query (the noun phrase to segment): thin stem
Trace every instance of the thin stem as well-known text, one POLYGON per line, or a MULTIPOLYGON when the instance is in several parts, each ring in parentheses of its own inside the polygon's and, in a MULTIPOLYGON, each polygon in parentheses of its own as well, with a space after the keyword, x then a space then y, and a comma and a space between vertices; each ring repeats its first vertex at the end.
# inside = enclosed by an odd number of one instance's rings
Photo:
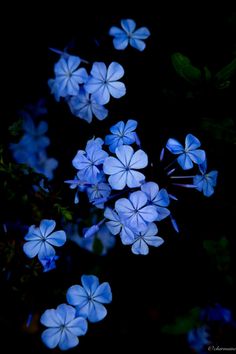
POLYGON ((172 176, 169 178, 176 179, 184 179, 189 178, 193 178, 196 176, 172 176))

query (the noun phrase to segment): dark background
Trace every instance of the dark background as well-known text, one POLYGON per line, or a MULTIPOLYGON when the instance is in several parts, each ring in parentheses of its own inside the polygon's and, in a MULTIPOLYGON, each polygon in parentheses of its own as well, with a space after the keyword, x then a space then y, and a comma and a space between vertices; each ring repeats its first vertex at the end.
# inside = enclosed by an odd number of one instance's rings
MULTIPOLYGON (((5 12, 7 24, 3 26, 1 34, 2 58, 2 83, 3 99, 1 104, 2 142, 5 149, 12 140, 8 128, 17 118, 17 110, 41 97, 47 98, 50 145, 48 152, 60 162, 52 183, 54 190, 60 190, 64 204, 71 206, 73 194, 63 182, 75 174, 71 162, 78 149, 83 149, 88 139, 97 136, 103 137, 109 132, 109 127, 119 120, 135 119, 139 122, 137 131, 144 150, 155 167, 148 172, 147 179, 156 181, 161 187, 168 187, 180 200, 172 205, 172 210, 180 228, 180 234, 175 233, 168 220, 160 223, 159 232, 166 242, 159 249, 151 249, 149 256, 141 257, 132 254, 130 248, 119 243, 104 257, 88 253, 70 244, 66 245, 57 270, 48 273, 26 274, 24 268, 16 265, 27 261, 22 252, 22 240, 16 239, 13 261, 9 266, 12 276, 9 281, 3 276, 2 285, 1 317, 2 353, 9 353, 16 348, 26 353, 49 353, 41 342, 40 335, 43 329, 38 319, 44 309, 53 308, 65 301, 65 292, 71 284, 80 283, 81 274, 99 274, 100 281, 109 281, 113 294, 113 301, 108 307, 108 315, 102 322, 89 325, 88 333, 80 341, 80 345, 70 352, 90 353, 94 350, 105 353, 142 350, 146 353, 190 353, 185 335, 174 336, 161 332, 162 326, 174 322, 176 317, 186 314, 194 307, 203 307, 217 303, 231 309, 235 318, 235 265, 234 188, 235 124, 225 132, 223 123, 228 119, 235 120, 235 76, 227 89, 217 89, 213 83, 192 85, 176 74, 171 61, 171 55, 175 52, 180 52, 191 59, 192 64, 202 69, 207 66, 213 75, 235 58, 236 49, 236 13, 225 9, 207 11, 203 9, 170 11, 156 10, 150 7, 135 12, 112 9, 107 12, 86 9, 66 4, 60 9, 49 10, 36 2, 31 8, 14 8, 14 16, 10 10, 5 12), (48 78, 53 77, 53 65, 58 59, 57 55, 49 51, 49 47, 63 49, 69 42, 72 46, 71 53, 90 61, 119 62, 125 69, 126 96, 118 100, 113 99, 108 105, 109 117, 101 123, 95 119, 91 125, 71 115, 65 103, 56 103, 50 94, 47 84, 48 78), (170 136, 182 141, 189 132, 198 137, 207 153, 210 170, 215 169, 220 172, 215 194, 208 199, 196 191, 175 188, 170 185, 159 164, 159 153, 170 136), (147 26, 152 34, 146 41, 147 47, 142 53, 130 47, 121 52, 114 50, 108 31, 113 24, 119 26, 121 18, 133 18, 139 27, 147 26), (222 272, 218 266, 219 259, 210 256, 203 247, 203 240, 219 241, 224 236, 229 242, 229 263, 222 272), (27 316, 32 310, 34 314, 34 321, 29 330, 25 326, 27 316), (214 122, 212 129, 204 126, 204 121, 214 122), (220 127, 221 136, 215 132, 214 124, 220 127), (233 283, 226 280, 231 276, 233 283)), ((4 212, 1 220, 20 220, 29 225, 33 224, 30 208, 22 210, 15 187, 16 198, 13 203, 1 201, 4 212)), ((226 331, 222 329, 224 345, 236 346, 231 329, 226 331)), ((42 203, 44 218, 51 217, 50 207, 42 203)), ((17 234, 15 230, 9 237, 13 241, 17 234)), ((76 213, 85 212, 80 205, 76 213)), ((2 260, 2 269, 8 267, 2 260)))

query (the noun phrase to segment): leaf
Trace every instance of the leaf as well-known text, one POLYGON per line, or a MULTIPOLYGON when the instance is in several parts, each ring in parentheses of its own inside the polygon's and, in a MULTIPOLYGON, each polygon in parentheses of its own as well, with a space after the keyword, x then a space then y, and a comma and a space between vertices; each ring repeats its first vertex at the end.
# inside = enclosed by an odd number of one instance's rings
POLYGON ((215 139, 224 141, 228 143, 233 143, 233 145, 236 141, 236 131, 234 121, 231 117, 226 117, 220 122, 218 122, 214 119, 208 118, 204 118, 203 117, 201 127, 205 130, 215 139))
MULTIPOLYGON (((187 81, 193 84, 199 83, 202 79, 202 74, 200 69, 192 65, 190 59, 187 57, 178 52, 172 54, 171 59, 173 65, 177 73, 178 74, 187 81)), ((209 73, 207 71, 207 73, 209 77, 209 73)))
POLYGON ((200 308, 198 307, 194 307, 188 314, 184 316, 178 317, 175 320, 173 324, 170 324, 166 325, 162 328, 162 332, 175 335, 185 334, 186 333, 194 327, 196 327, 200 325, 200 308))
POLYGON ((236 58, 229 63, 229 64, 224 67, 215 75, 216 87, 220 89, 228 87, 230 84, 230 80, 229 80, 236 72, 236 58))

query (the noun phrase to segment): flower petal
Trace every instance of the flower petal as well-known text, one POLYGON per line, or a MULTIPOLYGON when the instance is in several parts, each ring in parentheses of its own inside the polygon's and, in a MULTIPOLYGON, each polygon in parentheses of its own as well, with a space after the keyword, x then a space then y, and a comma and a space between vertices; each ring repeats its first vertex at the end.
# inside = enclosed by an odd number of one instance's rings
POLYGON ((198 139, 194 136, 192 134, 188 134, 185 139, 185 150, 194 150, 198 148, 198 146, 199 148, 201 144, 199 140, 200 139, 198 139))
POLYGON ((170 138, 167 142, 166 147, 171 153, 176 154, 180 154, 184 152, 184 148, 182 144, 179 143, 176 139, 170 138))
POLYGON ((66 241, 66 233, 62 230, 54 232, 47 237, 47 242, 54 246, 58 246, 59 247, 63 245, 66 241))
POLYGON ((93 299, 98 302, 103 303, 110 303, 112 300, 112 294, 110 286, 108 282, 103 282, 105 283, 100 284, 96 290, 95 291, 93 295, 93 299))
POLYGON ((88 295, 84 288, 82 286, 78 285, 73 285, 67 290, 67 294, 66 295, 67 301, 70 305, 83 307, 88 301, 88 295))
POLYGON ((109 66, 107 72, 107 79, 110 83, 110 81, 114 81, 119 80, 122 76, 123 78, 124 73, 124 69, 123 68, 120 64, 116 62, 112 62, 109 66))
POLYGON ((56 225, 56 222, 53 220, 44 219, 40 222, 40 226, 39 227, 41 232, 44 237, 48 236, 54 229, 56 225))
POLYGON ((129 34, 130 34, 135 30, 136 26, 136 24, 134 20, 130 19, 122 19, 121 21, 121 25, 124 30, 129 34))
POLYGON ((23 249, 26 255, 30 258, 32 258, 36 256, 39 252, 42 245, 42 240, 38 240, 33 241, 29 241, 27 242, 23 245, 23 249))
POLYGON ((99 285, 99 280, 97 276, 91 275, 84 275, 81 277, 81 281, 83 286, 85 290, 89 296, 94 294, 95 291, 99 285))
POLYGON ((51 349, 56 347, 58 344, 60 340, 61 336, 61 329, 57 327, 55 328, 51 328, 47 329, 42 333, 41 338, 43 342, 47 347, 51 349))
POLYGON ((47 309, 42 315, 40 319, 40 323, 44 325, 44 326, 51 327, 58 327, 62 324, 61 321, 60 317, 58 317, 57 311, 54 309, 47 309))
POLYGON ((88 319, 89 321, 94 323, 95 322, 102 321, 100 320, 104 319, 107 314, 107 311, 105 307, 101 304, 95 301, 94 300, 91 304, 88 315, 88 319))

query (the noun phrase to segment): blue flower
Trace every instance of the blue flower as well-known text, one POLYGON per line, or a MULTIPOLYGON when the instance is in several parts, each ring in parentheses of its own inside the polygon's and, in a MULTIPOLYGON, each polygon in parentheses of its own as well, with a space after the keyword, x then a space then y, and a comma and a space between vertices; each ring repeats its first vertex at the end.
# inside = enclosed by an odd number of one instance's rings
POLYGON ((169 151, 174 154, 179 156, 177 160, 182 169, 187 170, 192 168, 193 167, 193 163, 199 164, 203 163, 206 157, 204 150, 198 149, 199 148, 201 144, 199 140, 194 136, 192 134, 188 134, 186 137, 185 142, 185 147, 176 140, 172 138, 168 139, 166 146, 169 151))
POLYGON ((99 280, 96 276, 92 275, 83 275, 81 278, 82 286, 76 285, 70 287, 67 292, 67 300, 70 305, 76 306, 77 316, 81 316, 88 319, 91 322, 97 322, 103 319, 107 315, 107 311, 103 304, 111 303, 112 299, 112 294, 110 286, 107 282, 105 282, 99 285, 99 280))
POLYGON ((218 321, 222 323, 230 323, 232 320, 232 315, 231 310, 227 309, 228 308, 224 308, 219 304, 217 304, 213 307, 207 307, 207 308, 202 310, 201 313, 201 319, 207 321, 218 321))
POLYGON ((111 192, 111 189, 109 185, 105 182, 105 178, 103 173, 101 172, 97 177, 97 182, 87 187, 86 191, 90 202, 94 204, 97 208, 103 209, 104 207, 104 203, 95 203, 98 201, 102 198, 108 198, 111 192))
POLYGON ((131 231, 127 225, 126 227, 125 220, 118 215, 115 210, 113 210, 108 207, 107 207, 104 212, 104 217, 110 221, 106 221, 106 226, 113 236, 114 235, 120 234, 120 237, 123 244, 127 244, 127 240, 134 239, 134 235, 132 229, 131 231))
POLYGON ((106 225, 102 225, 96 233, 95 233, 91 236, 86 238, 84 237, 79 236, 78 231, 76 229, 72 235, 70 235, 70 239, 73 241, 82 248, 90 252, 96 252, 96 243, 100 242, 99 243, 99 247, 100 245, 101 249, 99 249, 99 254, 103 256, 104 255, 106 255, 109 250, 109 249, 113 248, 116 242, 116 238, 111 234, 106 225))
POLYGON ((155 207, 151 205, 147 205, 147 201, 148 201, 147 197, 145 193, 141 191, 137 191, 130 194, 129 199, 123 198, 117 200, 115 204, 115 208, 121 219, 124 220, 125 225, 131 228, 134 232, 138 233, 140 231, 146 231, 148 223, 155 221, 157 217, 157 212, 155 207))
POLYGON ((44 136, 48 129, 48 125, 47 122, 43 121, 39 122, 38 126, 36 126, 32 118, 27 114, 28 115, 24 115, 23 128, 25 132, 25 133, 22 138, 27 146, 29 147, 27 148, 33 152, 38 151, 45 148, 46 147, 50 144, 50 141, 48 137, 44 136))
POLYGON ((131 188, 140 186, 142 181, 144 181, 145 177, 144 175, 136 170, 146 167, 148 163, 148 158, 145 152, 141 150, 141 149, 135 152, 131 146, 125 145, 120 145, 116 150, 116 154, 117 158, 112 157, 108 157, 104 162, 103 167, 104 173, 110 175, 108 180, 111 186, 115 190, 122 190, 126 185, 131 188))
POLYGON ((32 154, 29 156, 28 157, 27 164, 35 170, 35 172, 42 174, 48 178, 50 181, 53 177, 53 173, 54 169, 56 169, 58 165, 58 161, 56 159, 52 158, 48 158, 48 157, 45 151, 41 150, 38 154, 32 154))
POLYGON ((44 270, 42 271, 47 272, 56 268, 56 264, 55 262, 59 257, 56 255, 46 255, 44 256, 42 257, 44 258, 40 258, 40 262, 42 265, 44 269, 44 270))
POLYGON ((61 304, 55 309, 49 309, 45 311, 42 315, 40 319, 41 324, 49 328, 43 331, 41 338, 43 342, 48 348, 53 349, 58 345, 61 350, 66 350, 74 347, 78 345, 79 341, 78 337, 84 335, 87 331, 87 322, 84 318, 76 316, 76 311, 73 307, 66 304, 61 304))
POLYGON ((126 238, 124 244, 128 245, 132 244, 131 251, 135 254, 147 255, 149 252, 149 246, 159 247, 164 241, 161 237, 157 236, 158 229, 155 223, 149 223, 147 229, 144 231, 139 232, 132 235, 132 233, 128 233, 126 238))
POLYGON ((97 166, 102 165, 105 159, 109 155, 104 151, 102 150, 103 140, 99 138, 95 139, 88 140, 85 151, 81 150, 78 151, 75 157, 72 161, 74 167, 80 171, 77 174, 78 178, 82 181, 94 184, 98 182, 98 176, 101 172, 97 166))
POLYGON ((202 352, 204 349, 205 345, 207 345, 211 343, 210 339, 209 341, 209 337, 208 328, 205 326, 201 326, 201 327, 190 330, 187 334, 187 338, 190 348, 195 350, 198 353, 202 353, 202 352))
POLYGON ((60 60, 56 63, 54 67, 55 77, 55 82, 48 82, 53 92, 57 97, 76 96, 79 91, 79 84, 83 84, 87 79, 88 76, 86 70, 83 68, 78 69, 81 62, 81 58, 74 56, 68 55, 60 58, 60 60))
POLYGON ((40 223, 39 228, 34 225, 30 226, 28 232, 24 238, 27 242, 24 244, 23 249, 26 255, 30 258, 32 258, 38 255, 39 260, 43 259, 46 257, 53 257, 55 254, 55 250, 52 246, 56 246, 58 247, 63 246, 66 241, 66 233, 62 230, 53 232, 54 228, 55 228, 56 224, 54 220, 43 219, 40 223))
POLYGON ((73 115, 80 118, 85 120, 89 123, 90 123, 92 122, 93 114, 97 119, 102 120, 106 118, 108 114, 108 110, 102 105, 98 103, 97 102, 92 95, 89 94, 83 90, 81 90, 78 94, 77 96, 73 96, 68 100, 68 104, 73 115))
POLYGON ((121 25, 122 29, 119 28, 114 26, 110 28, 109 32, 109 36, 110 35, 114 37, 113 42, 115 49, 120 50, 124 50, 128 45, 129 44, 140 51, 144 50, 146 46, 145 42, 143 40, 148 38, 150 36, 150 32, 149 31, 146 27, 142 27, 136 30, 135 31, 136 25, 136 24, 134 20, 130 19, 122 19, 121 21, 121 25))
POLYGON ((207 165, 206 159, 205 162, 199 165, 199 170, 200 168, 201 175, 198 175, 194 176, 193 180, 193 184, 198 191, 203 192, 204 196, 210 197, 214 192, 214 187, 216 186, 218 174, 218 171, 214 170, 210 172, 206 173, 207 165))
POLYGON ((136 140, 136 133, 133 131, 136 129, 137 125, 137 121, 133 120, 128 120, 126 124, 122 121, 119 122, 110 128, 112 135, 107 135, 105 138, 105 144, 109 146, 109 150, 114 153, 117 147, 123 145, 129 145, 133 144, 136 140))
POLYGON ((156 183, 152 182, 146 182, 148 183, 144 183, 141 187, 141 189, 146 195, 150 204, 155 206, 158 214, 157 219, 156 221, 160 221, 170 215, 170 211, 166 208, 165 207, 169 205, 169 196, 165 188, 159 190, 159 186, 156 183))
POLYGON ((124 69, 120 64, 116 62, 112 62, 107 69, 105 63, 101 62, 95 62, 93 64, 90 76, 84 86, 85 90, 89 93, 91 93, 93 98, 95 99, 98 104, 103 105, 109 102, 110 98, 110 95, 115 98, 119 98, 125 95, 126 89, 124 83, 118 81, 124 74, 124 69))

